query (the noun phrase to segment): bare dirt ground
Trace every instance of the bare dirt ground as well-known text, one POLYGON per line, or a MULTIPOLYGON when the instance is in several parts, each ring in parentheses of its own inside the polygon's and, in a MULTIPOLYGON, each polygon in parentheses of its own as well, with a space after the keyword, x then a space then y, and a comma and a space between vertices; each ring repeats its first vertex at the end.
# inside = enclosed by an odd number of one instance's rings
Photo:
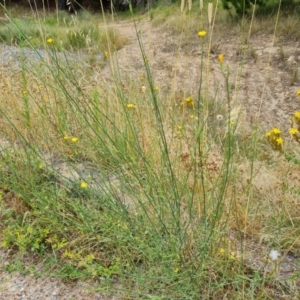
MULTIPOLYGON (((241 107, 249 122, 255 119, 272 126, 289 125, 289 117, 295 111, 300 109, 300 98, 295 97, 296 92, 300 87, 300 40, 284 40, 280 37, 270 35, 258 34, 251 37, 248 44, 244 45, 246 37, 229 31, 226 35, 217 34, 212 36, 211 50, 208 56, 207 49, 207 44, 205 44, 203 53, 204 75, 209 74, 209 93, 212 99, 216 96, 216 100, 226 105, 224 77, 221 72, 218 60, 218 54, 224 54, 224 69, 229 68, 230 72, 229 81, 232 90, 231 95, 232 104, 241 107)), ((186 33, 180 36, 162 30, 159 26, 153 27, 150 22, 143 21, 137 24, 137 31, 140 35, 155 83, 160 89, 162 93, 175 96, 175 100, 192 95, 196 96, 198 92, 201 64, 201 50, 200 41, 197 35, 197 31, 193 32, 187 37, 186 33)), ((129 43, 117 53, 119 67, 128 77, 138 79, 140 75, 144 73, 144 64, 136 36, 137 34, 133 26, 127 23, 121 23, 116 25, 118 31, 129 38, 129 43)), ((108 69, 104 69, 103 74, 108 75, 108 69)), ((204 40, 208 42, 209 36, 207 35, 204 40)))
MULTIPOLYGON (((206 51, 202 54, 199 38, 196 31, 193 39, 186 39, 182 35, 180 44, 178 36, 160 28, 151 26, 151 22, 142 21, 137 24, 137 29, 143 43, 155 83, 159 88, 160 95, 174 95, 174 101, 197 95, 199 86, 201 54, 205 65, 204 73, 209 75, 209 94, 221 103, 226 103, 224 80, 217 57, 220 53, 224 54, 224 68, 230 68, 230 82, 232 86, 231 98, 234 105, 240 107, 246 124, 251 124, 256 118, 264 127, 282 126, 288 128, 290 115, 295 111, 300 110, 300 102, 295 93, 300 87, 300 83, 296 73, 300 74, 300 41, 284 41, 279 38, 267 35, 256 35, 251 38, 248 45, 242 45, 240 35, 227 34, 213 38, 211 54, 206 51)), ((78 282, 70 284, 58 279, 46 277, 36 278, 32 275, 22 275, 18 272, 8 273, 2 269, 8 264, 8 252, 1 251, 0 258, 0 300, 27 300, 100 299, 113 299, 92 291, 97 286, 97 282, 91 283, 78 282)), ((124 79, 128 77, 138 80, 144 72, 144 63, 136 36, 136 30, 131 22, 119 22, 114 25, 120 34, 126 36, 129 40, 128 44, 114 55, 124 79)), ((296 259, 293 255, 286 255, 284 262, 280 268, 280 279, 292 274, 297 270, 296 259)), ((111 70, 108 64, 95 77, 111 81, 111 70)), ((255 253, 262 252, 261 257, 265 257, 266 251, 262 246, 256 245, 255 253)), ((208 34, 204 40, 208 41, 208 34)))

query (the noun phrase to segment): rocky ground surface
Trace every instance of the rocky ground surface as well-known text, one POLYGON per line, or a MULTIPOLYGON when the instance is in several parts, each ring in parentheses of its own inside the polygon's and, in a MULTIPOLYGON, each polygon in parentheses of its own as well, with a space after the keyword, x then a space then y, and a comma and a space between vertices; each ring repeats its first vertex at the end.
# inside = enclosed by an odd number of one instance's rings
MULTIPOLYGON (((182 38, 180 44, 177 36, 158 27, 153 27, 150 22, 144 20, 137 24, 137 29, 144 45, 146 56, 154 78, 155 84, 163 95, 174 95, 174 100, 190 96, 197 96, 199 82, 201 61, 203 61, 205 74, 209 74, 207 83, 209 94, 222 104, 226 105, 226 92, 223 75, 218 60, 218 54, 224 54, 223 68, 231 70, 229 80, 232 89, 231 96, 233 106, 240 108, 246 123, 250 124, 256 120, 264 124, 266 128, 276 126, 289 127, 289 119, 294 111, 300 110, 300 103, 296 93, 300 86, 300 40, 283 41, 279 38, 263 34, 252 36, 248 45, 241 44, 241 36, 237 35, 227 34, 213 38, 212 48, 209 53, 201 50, 200 42, 195 31, 195 38, 182 38)), ((98 283, 88 283, 78 282, 70 284, 58 279, 46 277, 37 277, 30 275, 23 275, 19 272, 8 273, 3 270, 8 262, 9 252, 0 251, 0 300, 26 300, 99 299, 118 299, 108 297, 92 291, 98 283)), ((114 25, 121 35, 126 36, 129 40, 128 44, 114 55, 114 61, 117 61, 123 77, 138 78, 144 74, 144 62, 136 36, 136 30, 132 23, 126 22, 121 22, 114 25)), ((47 157, 49 165, 66 180, 77 180, 84 172, 88 176, 94 172, 94 167, 90 171, 82 170, 82 166, 68 166, 58 159, 47 157)), ((284 253, 278 270, 278 280, 286 280, 299 271, 299 259, 290 253, 284 253)), ((21 55, 18 48, 0 45, 0 64, 9 64, 16 68, 20 67, 20 59, 21 55)), ((261 257, 265 257, 269 254, 263 246, 255 245, 257 249, 249 253, 245 260, 251 269, 261 269, 265 263, 252 257, 251 253, 261 253, 261 257)), ((46 54, 42 51, 38 54, 29 49, 23 49, 26 59, 31 62, 39 59, 46 54)), ((111 67, 107 64, 97 76, 101 76, 109 81, 111 77, 111 67)), ((295 289, 299 289, 299 280, 294 280, 295 289)), ((2 148, 7 147, 7 142, 3 141, 2 148)), ((266 267, 272 270, 272 263, 266 267)))

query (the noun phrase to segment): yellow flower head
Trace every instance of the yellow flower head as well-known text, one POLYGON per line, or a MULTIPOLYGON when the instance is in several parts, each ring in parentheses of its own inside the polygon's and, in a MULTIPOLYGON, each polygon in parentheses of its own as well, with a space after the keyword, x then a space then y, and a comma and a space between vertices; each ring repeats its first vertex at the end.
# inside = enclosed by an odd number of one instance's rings
POLYGON ((232 126, 235 125, 235 121, 230 121, 230 125, 232 126))
POLYGON ((174 271, 174 273, 178 273, 179 272, 179 268, 175 268, 174 271))
POLYGON ((194 115, 190 115, 190 119, 194 119, 196 117, 194 115))
POLYGON ((293 135, 297 135, 295 134, 299 133, 298 129, 294 128, 290 128, 289 133, 293 135))
POLYGON ((27 90, 23 90, 22 93, 23 95, 27 95, 28 93, 28 91, 27 90))
POLYGON ((80 186, 82 187, 80 188, 84 188, 82 189, 87 188, 87 186, 88 186, 86 182, 82 182, 80 186))
POLYGON ((198 32, 198 36, 200 37, 204 37, 206 35, 206 31, 204 30, 202 30, 198 32))
POLYGON ((266 132, 265 136, 268 137, 270 137, 272 133, 271 131, 267 132, 266 132))
POLYGON ((219 251, 220 255, 221 254, 225 253, 225 249, 224 248, 220 248, 219 251))
POLYGON ((74 144, 75 143, 78 141, 78 138, 76 137, 72 137, 71 140, 74 144))
POLYGON ((156 85, 154 88, 155 91, 158 91, 159 89, 158 85, 157 87, 156 85))
POLYGON ((129 109, 131 109, 135 108, 135 105, 133 103, 130 103, 125 106, 129 109))
POLYGON ((223 64, 224 56, 223 54, 219 54, 218 57, 219 63, 222 64, 223 64))
POLYGON ((188 96, 185 100, 185 104, 184 101, 182 105, 184 106, 186 103, 186 107, 192 109, 194 108, 194 102, 191 96, 189 98, 188 96))
POLYGON ((55 41, 51 38, 48 38, 47 41, 48 44, 51 44, 55 41))
POLYGON ((182 125, 178 125, 180 126, 177 126, 178 130, 182 130, 183 126, 182 125))
POLYGON ((109 52, 108 51, 104 51, 104 55, 106 59, 107 58, 109 57, 109 52))
POLYGON ((298 111, 294 113, 295 118, 299 120, 300 118, 300 111, 298 111))
POLYGON ((296 93, 297 96, 300 96, 300 88, 296 93))
POLYGON ((280 136, 280 138, 277 138, 276 141, 277 145, 282 145, 283 144, 283 140, 280 136))
POLYGON ((278 135, 281 134, 281 130, 280 130, 277 128, 273 128, 272 130, 273 134, 277 135, 276 134, 278 135))

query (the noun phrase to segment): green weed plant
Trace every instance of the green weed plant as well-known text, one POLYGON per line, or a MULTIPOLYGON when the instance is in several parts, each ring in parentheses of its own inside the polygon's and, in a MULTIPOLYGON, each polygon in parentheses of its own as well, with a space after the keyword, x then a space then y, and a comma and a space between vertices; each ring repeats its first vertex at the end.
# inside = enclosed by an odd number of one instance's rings
MULTIPOLYGON (((251 236, 254 241, 261 232, 269 250, 274 247, 289 251, 299 247, 297 220, 288 204, 285 209, 269 210, 269 201, 262 203, 260 194, 255 190, 254 182, 257 164, 273 164, 272 154, 278 152, 277 163, 285 152, 281 130, 275 128, 267 134, 267 141, 262 139, 261 129, 256 126, 246 133, 239 129, 241 112, 235 113, 235 100, 232 96, 231 69, 225 54, 221 53, 216 57, 224 88, 225 101, 221 103, 209 91, 209 76, 213 27, 205 26, 206 18, 191 34, 201 50, 201 56, 195 60, 200 70, 198 89, 193 95, 189 94, 178 101, 171 95, 164 95, 152 74, 151 65, 140 34, 135 26, 145 74, 138 78, 122 77, 118 64, 113 54, 115 43, 106 43, 101 63, 92 65, 95 70, 106 64, 113 75, 109 83, 95 78, 94 74, 81 63, 71 59, 67 53, 60 57, 61 49, 77 49, 86 46, 86 35, 99 42, 102 33, 95 33, 91 27, 80 27, 80 17, 73 16, 74 21, 81 29, 66 29, 67 44, 61 47, 59 34, 44 29, 58 24, 53 19, 39 20, 41 36, 36 37, 47 53, 45 58, 40 56, 38 61, 23 62, 19 71, 10 70, 9 76, 1 77, 2 91, 0 110, 1 137, 0 168, 1 195, 0 234, 1 247, 21 253, 32 253, 41 259, 51 261, 51 274, 70 279, 103 278, 101 290, 107 289, 112 293, 116 288, 113 283, 121 284, 125 299, 222 299, 225 294, 228 299, 270 299, 282 286, 277 282, 273 271, 264 268, 269 264, 274 271, 276 264, 268 259, 268 254, 258 253, 266 262, 260 269, 250 268, 245 262, 247 243, 251 236)), ((38 53, 36 46, 19 23, 10 18, 9 32, 16 32, 38 53)), ((112 31, 108 31, 109 40, 115 41, 112 31)), ((298 124, 298 119, 295 113, 294 122, 298 124)))

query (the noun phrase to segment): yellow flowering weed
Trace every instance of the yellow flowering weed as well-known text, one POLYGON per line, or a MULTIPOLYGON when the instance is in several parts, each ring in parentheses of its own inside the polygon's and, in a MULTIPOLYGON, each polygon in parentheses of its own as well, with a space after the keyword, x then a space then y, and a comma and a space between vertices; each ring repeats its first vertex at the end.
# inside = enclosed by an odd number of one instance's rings
POLYGON ((74 143, 78 142, 78 138, 77 137, 73 137, 72 136, 71 141, 74 143))
POLYGON ((277 138, 276 141, 277 145, 282 145, 284 141, 283 140, 281 137, 279 138, 277 138))
POLYGON ((277 135, 281 134, 281 130, 280 130, 277 128, 273 128, 272 131, 275 135, 277 135))
POLYGON ((294 117, 298 120, 300 120, 300 111, 296 111, 294 114, 294 117))
POLYGON ((270 131, 265 134, 265 135, 267 138, 271 136, 272 135, 272 131, 270 131))
POLYGON ((82 182, 81 184, 81 188, 87 188, 87 186, 88 186, 86 182, 82 182))
POLYGON ((298 130, 297 128, 290 128, 289 133, 293 135, 295 135, 300 132, 298 130))
POLYGON ((198 36, 200 37, 204 37, 206 35, 206 31, 204 30, 202 30, 198 32, 198 36))
POLYGON ((129 109, 131 109, 135 108, 135 105, 133 103, 130 103, 125 106, 129 109))
POLYGON ((283 152, 283 150, 282 146, 284 142, 284 141, 281 135, 281 131, 279 128, 275 127, 264 135, 266 136, 266 137, 269 143, 272 147, 273 149, 278 151, 283 152))
POLYGON ((187 108, 192 108, 193 110, 194 106, 194 102, 192 98, 193 97, 187 97, 185 100, 187 108))
POLYGON ((224 56, 223 54, 219 54, 218 57, 219 63, 222 64, 223 64, 224 56))

